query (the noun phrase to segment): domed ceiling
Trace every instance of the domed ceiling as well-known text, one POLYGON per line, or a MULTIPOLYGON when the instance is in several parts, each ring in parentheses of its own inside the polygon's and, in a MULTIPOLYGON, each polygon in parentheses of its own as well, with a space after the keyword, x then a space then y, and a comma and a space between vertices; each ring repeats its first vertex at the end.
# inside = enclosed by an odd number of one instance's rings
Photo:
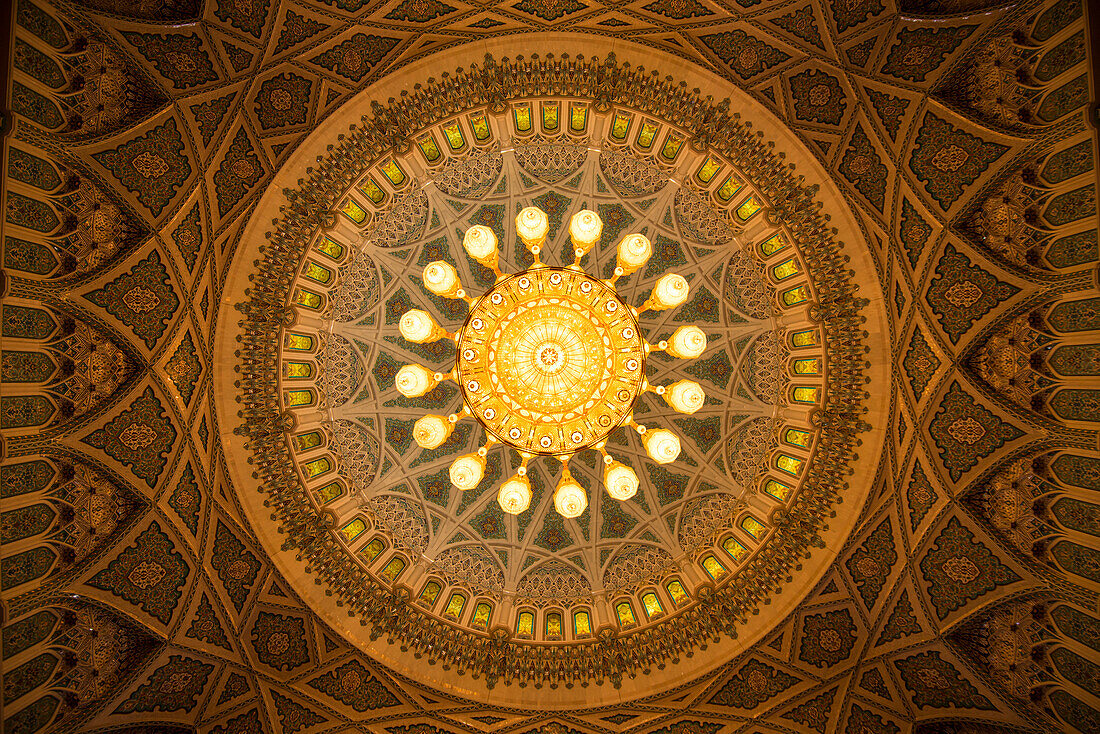
POLYGON ((13 129, 6 139, 2 393, 0 397, 4 723, 5 731, 416 732, 995 732, 1099 729, 1100 452, 1100 336, 1094 132, 1087 125, 1089 47, 1082 3, 1066 0, 1001 7, 985 2, 515 2, 85 2, 61 6, 18 0, 11 61, 13 129), (634 430, 612 430, 605 450, 638 472, 638 494, 620 502, 605 492, 601 454, 584 449, 568 463, 589 505, 568 519, 553 509, 563 464, 547 456, 529 460, 530 508, 503 513, 496 491, 524 460, 512 447, 489 446, 483 481, 465 492, 451 484, 450 462, 486 443, 486 428, 465 417, 439 448, 421 449, 413 425, 423 414, 460 414, 471 387, 446 380, 421 397, 406 397, 394 382, 403 364, 448 374, 457 359, 453 341, 417 344, 402 338, 401 315, 422 308, 449 333, 463 325, 468 305, 431 293, 421 275, 433 260, 454 266, 471 297, 490 290, 497 277, 462 249, 467 229, 484 224, 500 242, 500 270, 519 273, 534 261, 517 236, 515 216, 526 205, 546 211, 550 228, 541 260, 556 268, 574 261, 567 230, 575 212, 596 211, 604 232, 579 265, 595 278, 611 278, 621 237, 641 232, 654 246, 648 263, 613 286, 652 345, 693 323, 706 334, 707 350, 689 360, 654 350, 639 367, 651 385, 698 382, 707 400, 689 416, 652 391, 637 398, 633 420, 679 436, 680 456, 659 464, 634 430), (688 301, 662 312, 641 308, 659 278, 675 271, 688 280, 688 301))

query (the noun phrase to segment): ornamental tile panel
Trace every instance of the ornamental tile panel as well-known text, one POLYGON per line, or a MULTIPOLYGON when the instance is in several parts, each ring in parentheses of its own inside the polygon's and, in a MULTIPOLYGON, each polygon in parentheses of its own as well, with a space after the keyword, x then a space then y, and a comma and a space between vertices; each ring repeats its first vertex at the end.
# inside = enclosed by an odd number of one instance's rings
POLYGON ((147 613, 164 625, 168 624, 176 610, 191 569, 171 538, 161 530, 159 523, 154 520, 117 556, 87 582, 89 586, 112 593, 147 613))

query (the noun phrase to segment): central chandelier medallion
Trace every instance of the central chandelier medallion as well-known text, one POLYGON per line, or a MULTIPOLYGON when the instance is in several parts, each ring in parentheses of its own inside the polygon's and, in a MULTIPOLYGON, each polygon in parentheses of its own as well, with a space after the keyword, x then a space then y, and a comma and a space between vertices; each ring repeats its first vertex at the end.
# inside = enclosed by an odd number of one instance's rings
POLYGON ((539 260, 549 231, 548 215, 536 207, 526 207, 516 217, 517 234, 535 259, 525 271, 510 275, 500 272, 498 241, 492 229, 479 224, 467 230, 462 243, 469 256, 496 274, 496 284, 476 300, 465 293, 455 267, 444 261, 430 262, 423 271, 424 286, 436 296, 467 301, 471 312, 456 334, 447 331, 422 309, 408 310, 398 322, 402 337, 417 344, 452 338, 457 346, 456 364, 450 373, 434 373, 419 364, 403 365, 396 377, 396 387, 406 398, 423 396, 446 378, 458 383, 463 399, 463 411, 448 416, 426 415, 416 421, 413 438, 422 449, 434 449, 444 444, 460 419, 472 416, 486 431, 485 443, 474 453, 461 455, 449 467, 450 482, 459 490, 472 490, 483 481, 488 451, 497 442, 519 451, 522 460, 515 475, 501 485, 497 499, 503 511, 515 515, 526 511, 532 498, 527 462, 538 455, 558 458, 564 468, 553 498, 556 511, 567 519, 581 515, 589 503, 584 488, 573 478, 567 465, 572 455, 591 448, 603 454, 605 488, 614 499, 628 500, 640 486, 635 470, 606 452, 608 435, 622 426, 637 431, 649 457, 663 465, 679 457, 680 439, 668 429, 643 427, 632 419, 635 402, 646 390, 661 396, 677 412, 694 414, 707 398, 699 383, 685 379, 667 386, 650 386, 645 371, 646 356, 658 349, 678 358, 695 359, 707 348, 706 336, 697 325, 680 326, 669 340, 651 344, 640 335, 639 314, 673 308, 685 302, 690 288, 684 276, 672 273, 660 277, 648 299, 635 310, 615 290, 615 282, 644 266, 653 253, 650 241, 642 234, 629 234, 618 243, 616 268, 610 280, 600 280, 585 273, 579 263, 602 237, 602 222, 595 212, 583 209, 572 217, 569 230, 575 261, 567 268, 550 267, 539 260))

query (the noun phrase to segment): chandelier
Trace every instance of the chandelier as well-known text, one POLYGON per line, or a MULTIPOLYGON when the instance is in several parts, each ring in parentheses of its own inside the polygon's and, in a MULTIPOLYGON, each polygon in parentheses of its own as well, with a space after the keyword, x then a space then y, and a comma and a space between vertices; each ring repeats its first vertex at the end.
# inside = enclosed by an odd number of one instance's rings
POLYGON ((466 230, 462 245, 470 257, 497 275, 493 287, 476 299, 466 294, 455 268, 445 261, 430 262, 423 271, 423 285, 436 296, 466 301, 470 312, 458 332, 448 332, 424 310, 412 309, 402 315, 398 326, 405 340, 421 344, 452 338, 457 346, 455 367, 448 373, 433 372, 418 364, 402 365, 396 376, 396 389, 407 398, 423 396, 447 379, 457 382, 463 399, 462 411, 448 416, 426 414, 416 421, 412 435, 422 449, 436 449, 446 442, 458 421, 471 416, 485 429, 485 443, 475 452, 457 457, 448 469, 451 483, 460 490, 473 490, 483 481, 488 451, 498 442, 518 451, 522 460, 514 475, 500 486, 497 500, 505 513, 520 514, 528 508, 532 495, 527 462, 540 455, 560 460, 563 470, 553 498, 556 511, 567 519, 582 515, 588 504, 586 492, 568 470, 570 457, 589 448, 602 454, 604 486, 611 497, 621 501, 632 498, 640 485, 635 470, 606 452, 608 436, 619 427, 636 430, 651 460, 663 465, 676 460, 681 450, 679 438, 668 429, 643 426, 634 420, 633 409, 640 394, 649 391, 661 396, 675 411, 692 415, 707 399, 699 383, 687 380, 655 387, 646 380, 645 364, 648 354, 661 350, 674 357, 694 360, 707 348, 706 336, 697 325, 680 326, 669 339, 651 345, 640 335, 639 314, 675 308, 687 300, 690 285, 682 275, 670 273, 661 277, 640 309, 629 306, 616 291, 615 282, 644 266, 653 253, 651 242, 642 234, 628 234, 617 245, 616 267, 610 280, 602 280, 586 274, 579 263, 600 239, 603 224, 597 213, 584 209, 573 216, 568 230, 574 249, 574 264, 564 268, 548 266, 539 260, 550 228, 546 213, 535 207, 526 207, 515 217, 517 235, 535 259, 529 268, 511 276, 500 271, 497 237, 491 229, 480 224, 466 230))

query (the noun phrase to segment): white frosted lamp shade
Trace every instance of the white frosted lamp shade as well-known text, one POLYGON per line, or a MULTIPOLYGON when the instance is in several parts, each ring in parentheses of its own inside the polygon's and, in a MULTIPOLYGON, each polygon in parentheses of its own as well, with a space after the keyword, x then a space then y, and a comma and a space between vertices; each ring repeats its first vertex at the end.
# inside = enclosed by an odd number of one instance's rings
POLYGON ((657 464, 668 464, 675 460, 679 455, 681 447, 678 437, 673 433, 665 429, 657 429, 646 432, 642 437, 648 454, 657 464))
POLYGON ((445 261, 435 261, 428 264, 423 271, 423 281, 426 288, 435 295, 449 298, 457 296, 461 289, 461 285, 458 274, 454 267, 445 261))
POLYGON ((484 225, 475 225, 467 230, 463 239, 463 246, 471 258, 483 265, 491 268, 497 264, 499 255, 497 238, 493 230, 484 225))
POLYGON ((571 219, 569 229, 571 240, 575 249, 585 253, 591 250, 602 234, 602 221, 597 213, 587 209, 576 213, 571 219))
POLYGON ((582 514, 587 506, 587 497, 584 488, 571 478, 564 478, 559 484, 554 494, 554 502, 556 511, 565 518, 575 518, 582 514))
POLYGON ((689 285, 686 279, 679 274, 671 273, 661 277, 657 282, 648 301, 650 308, 657 310, 663 310, 676 307, 684 303, 687 299, 689 292, 689 285))
POLYGON ((604 478, 605 489, 612 498, 622 501, 628 500, 636 494, 639 486, 639 481, 637 475, 633 469, 617 461, 609 465, 605 471, 604 478))
POLYGON ((414 309, 404 313, 399 322, 399 331, 405 339, 414 343, 425 343, 435 341, 446 335, 446 331, 440 327, 430 314, 420 309, 414 309))
POLYGON ((677 358, 693 359, 701 355, 707 347, 707 339, 705 333, 697 326, 689 325, 678 328, 669 340, 666 352, 677 358))
POLYGON ((395 377, 395 385, 399 393, 405 397, 410 398, 422 396, 435 387, 436 383, 434 373, 419 365, 411 364, 402 366, 395 377))
POLYGON ((436 449, 445 442, 453 429, 453 425, 445 417, 437 415, 425 415, 417 420, 413 429, 414 439, 419 446, 424 449, 436 449))
POLYGON ((678 412, 688 414, 693 414, 705 404, 706 396, 701 386, 696 382, 688 380, 681 380, 667 387, 664 396, 667 403, 678 412))
POLYGON ((527 247, 540 247, 545 241, 548 231, 548 219, 546 214, 540 209, 536 207, 526 207, 520 211, 515 220, 517 234, 527 247))
POLYGON ((617 249, 617 264, 623 271, 623 275, 629 275, 644 265, 652 255, 652 246, 648 238, 640 234, 632 234, 623 238, 620 242, 617 249))
POLYGON ((449 469, 449 474, 452 485, 463 491, 474 489, 482 480, 484 476, 485 459, 475 453, 461 456, 453 461, 449 469))
POLYGON ((525 477, 514 476, 505 482, 498 491, 498 503, 504 512, 515 515, 522 513, 528 508, 532 495, 529 482, 525 477))

